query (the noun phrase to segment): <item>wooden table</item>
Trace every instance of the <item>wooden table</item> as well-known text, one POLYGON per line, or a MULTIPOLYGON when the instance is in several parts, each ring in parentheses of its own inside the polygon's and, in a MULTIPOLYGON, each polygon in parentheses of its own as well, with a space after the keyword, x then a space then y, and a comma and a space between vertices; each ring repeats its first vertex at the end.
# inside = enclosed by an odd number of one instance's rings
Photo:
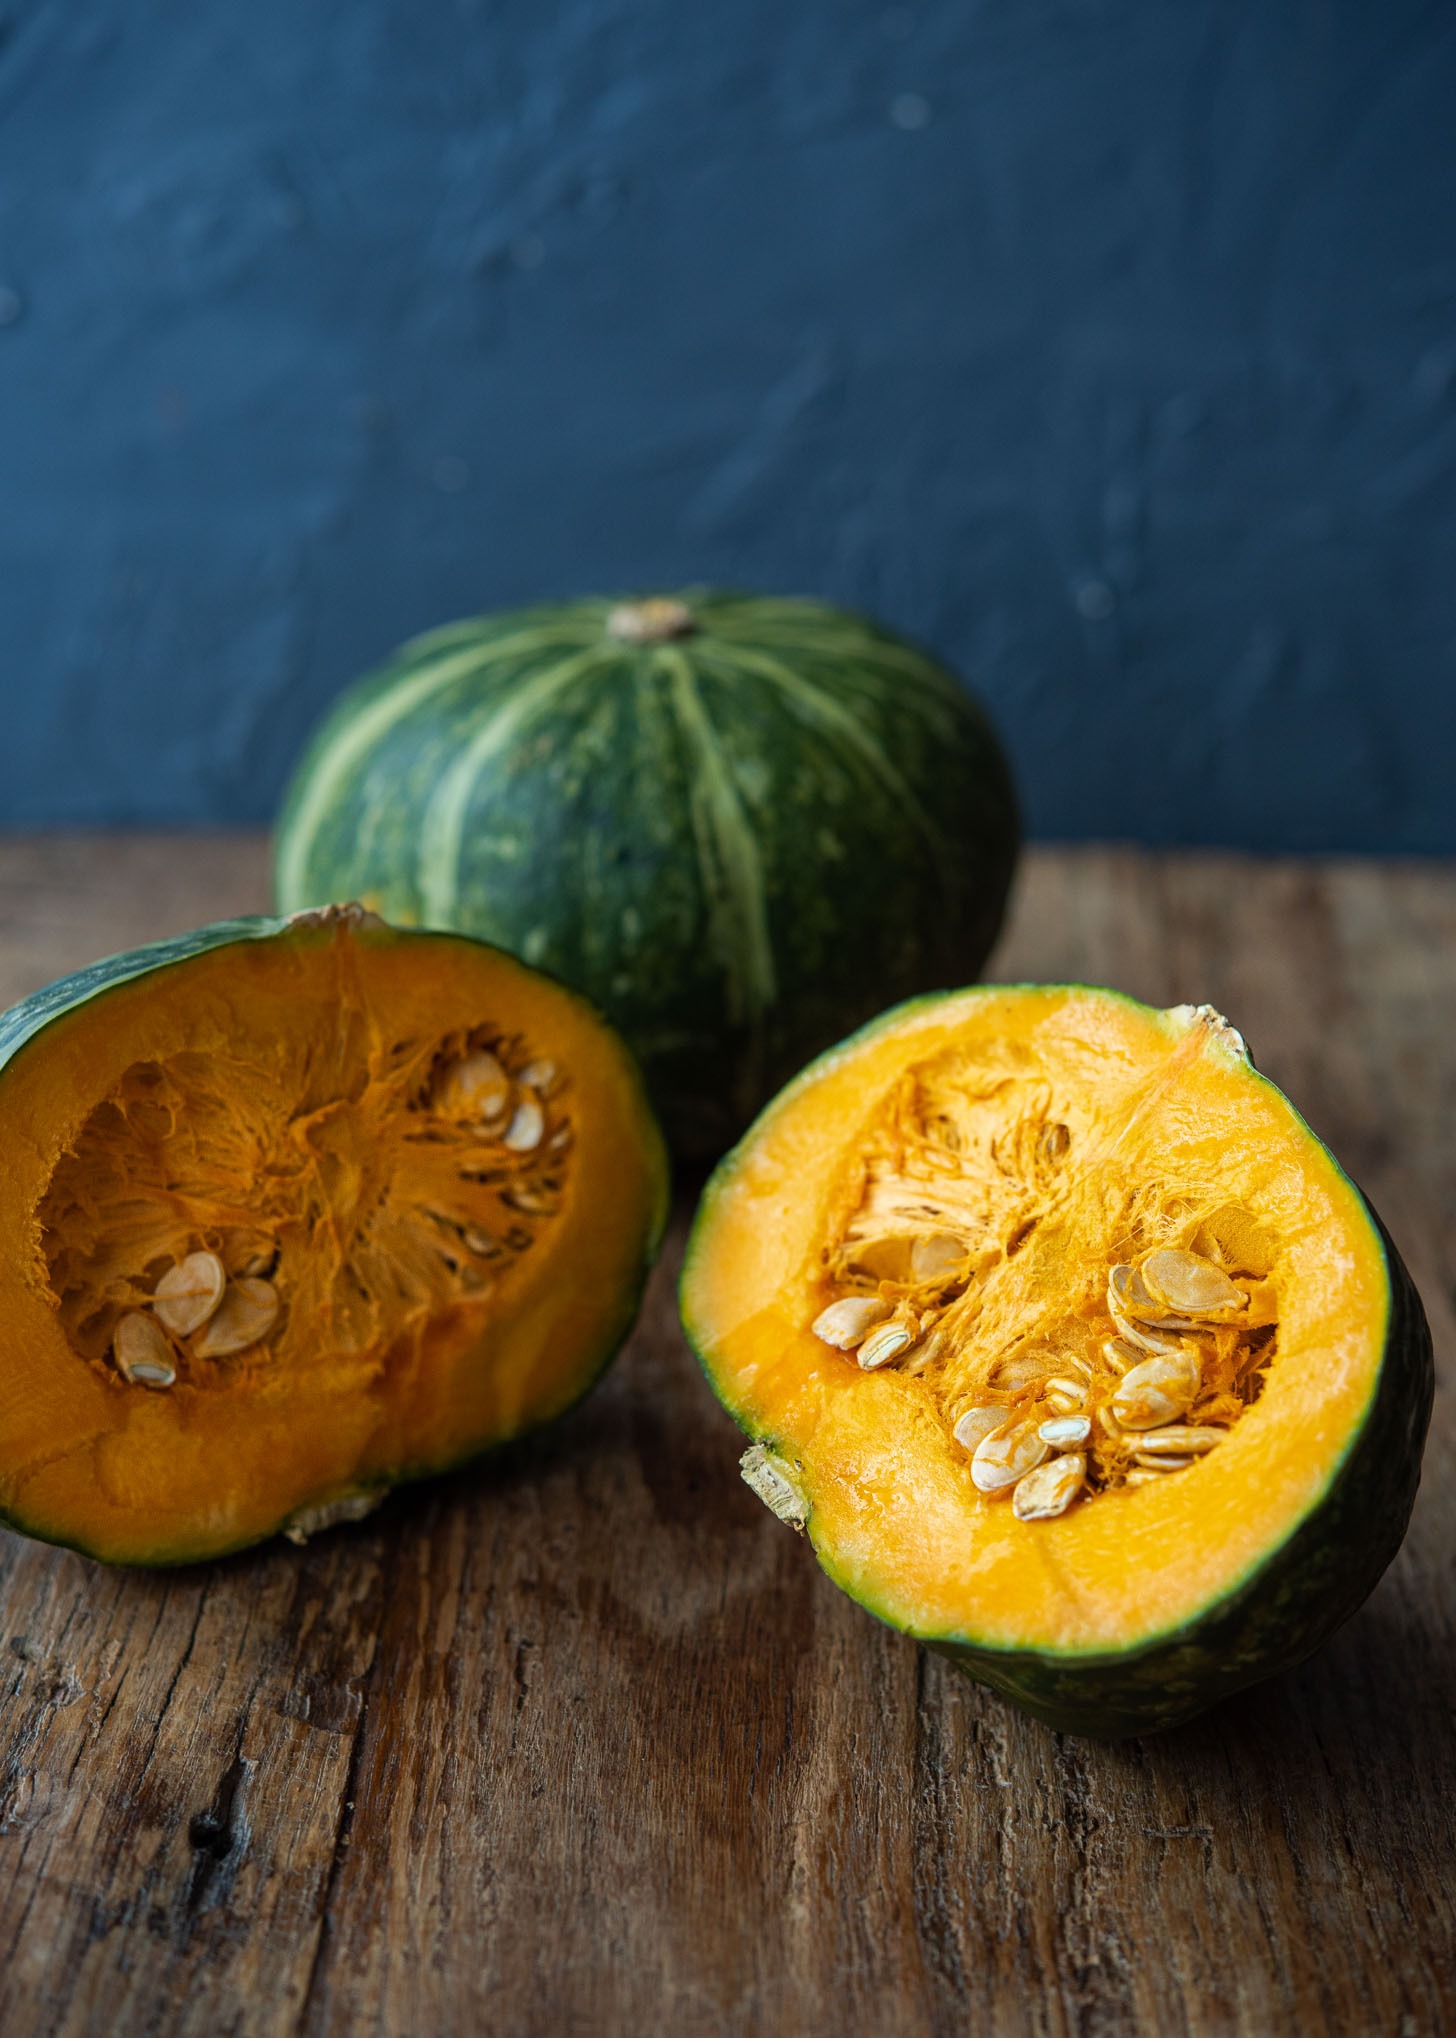
MULTIPOLYGON (((559 1428, 475 1472, 397 1497, 365 1525, 188 1572, 128 1576, 10 1537, 0 1552, 0 2032, 29 2033, 680 2033, 1432 2033, 1456 2029, 1456 1688, 1451 1281, 1456 1242, 1456 874, 1449 869, 1075 850, 1031 855, 995 975, 1109 982, 1161 1003, 1209 999, 1227 1012, 1385 1213, 1425 1296, 1438 1343, 1436 1420, 1414 1524, 1402 1555, 1367 1607, 1314 1662, 1171 1736, 1112 1747, 1052 1735, 858 1611, 737 1480, 738 1433, 713 1403, 676 1330, 672 1286, 682 1219, 630 1346, 604 1387, 559 1428)), ((265 849, 257 839, 0 842, 0 989, 5 1001, 93 955, 266 901, 265 849)))

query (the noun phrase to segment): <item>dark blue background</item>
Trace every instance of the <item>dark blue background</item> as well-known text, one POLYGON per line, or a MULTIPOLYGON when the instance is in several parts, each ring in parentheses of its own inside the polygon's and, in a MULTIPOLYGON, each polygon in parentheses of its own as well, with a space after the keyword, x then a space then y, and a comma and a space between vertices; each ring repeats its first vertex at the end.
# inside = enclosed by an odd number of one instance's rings
POLYGON ((0 634, 4 657, 0 821, 248 821, 269 815, 297 741, 334 689, 403 636, 463 611, 537 596, 714 579, 845 599, 931 642, 987 696, 1012 746, 1036 833, 1265 845, 1456 849, 1456 10, 1447 5, 934 0, 896 7, 824 0, 20 0, 0 13, 0 634))

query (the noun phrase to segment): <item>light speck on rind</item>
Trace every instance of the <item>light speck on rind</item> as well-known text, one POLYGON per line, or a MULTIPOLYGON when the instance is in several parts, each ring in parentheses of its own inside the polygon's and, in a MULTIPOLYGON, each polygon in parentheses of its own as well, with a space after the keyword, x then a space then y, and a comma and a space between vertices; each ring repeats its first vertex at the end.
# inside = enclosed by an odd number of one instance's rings
POLYGON ((775 1515, 799 1532, 803 1531, 809 1516, 809 1504, 784 1462, 771 1454, 761 1445, 754 1445, 739 1459, 742 1479, 775 1515))
POLYGON ((330 1502, 298 1510, 283 1527, 282 1534, 296 1545, 303 1546, 311 1536, 334 1526, 364 1519, 381 1504, 390 1489, 380 1489, 347 1495, 330 1502))

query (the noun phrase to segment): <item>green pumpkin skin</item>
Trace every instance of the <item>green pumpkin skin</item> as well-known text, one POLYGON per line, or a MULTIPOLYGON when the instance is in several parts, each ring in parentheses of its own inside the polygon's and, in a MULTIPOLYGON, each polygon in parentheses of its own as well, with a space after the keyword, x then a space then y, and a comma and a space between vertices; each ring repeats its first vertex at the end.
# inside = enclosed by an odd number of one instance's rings
POLYGON ((682 1154, 720 1153, 794 1070, 890 1003, 978 975, 1000 928, 1019 840, 1010 770, 985 716, 950 674, 916 649, 859 617, 809 602, 693 591, 659 603, 588 601, 472 619, 416 640, 343 696, 314 738, 294 776, 276 835, 276 873, 282 912, 357 897, 395 923, 453 929, 495 942, 576 987, 601 1008, 636 1051, 671 1144, 682 1154), (622 618, 666 614, 678 627, 622 635, 622 618))

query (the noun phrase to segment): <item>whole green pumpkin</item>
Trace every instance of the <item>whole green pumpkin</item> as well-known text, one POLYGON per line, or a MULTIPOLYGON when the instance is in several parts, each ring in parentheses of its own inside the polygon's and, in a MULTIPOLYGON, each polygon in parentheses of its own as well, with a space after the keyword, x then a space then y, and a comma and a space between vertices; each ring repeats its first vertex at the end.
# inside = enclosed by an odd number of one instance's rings
POLYGON ((966 983, 978 973, 999 930, 1019 837, 1009 767, 985 717, 945 668, 868 620, 813 602, 694 590, 677 597, 563 604, 470 619, 418 638, 342 696, 311 742, 289 789, 275 842, 278 902, 285 912, 355 897, 396 923, 466 931, 513 950, 591 996, 634 1046, 673 1145, 683 1154, 720 1152, 791 1072, 874 1013, 917 992, 966 983))

